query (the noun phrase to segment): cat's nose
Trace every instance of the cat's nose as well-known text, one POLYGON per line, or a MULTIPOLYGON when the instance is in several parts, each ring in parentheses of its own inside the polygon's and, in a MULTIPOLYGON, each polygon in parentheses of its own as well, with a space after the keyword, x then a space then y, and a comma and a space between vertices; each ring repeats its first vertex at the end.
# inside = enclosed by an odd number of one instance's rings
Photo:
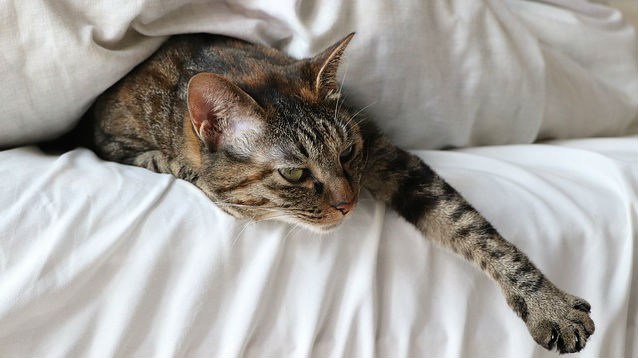
POLYGON ((331 206, 339 211, 344 215, 345 215, 352 210, 354 205, 353 202, 337 202, 339 203, 331 204, 331 206))

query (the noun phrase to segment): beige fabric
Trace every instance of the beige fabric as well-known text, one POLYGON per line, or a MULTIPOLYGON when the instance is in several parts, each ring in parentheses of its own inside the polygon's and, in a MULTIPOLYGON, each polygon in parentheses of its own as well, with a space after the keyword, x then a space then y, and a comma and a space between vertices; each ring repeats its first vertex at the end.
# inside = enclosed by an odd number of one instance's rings
POLYGON ((606 3, 620 10, 628 23, 635 27, 633 28, 638 28, 638 2, 634 0, 608 0, 610 1, 599 0, 599 2, 606 3))
POLYGON ((200 31, 224 34, 279 47, 296 57, 310 56, 349 32, 357 30, 342 71, 349 99, 361 107, 365 106, 395 142, 409 148, 425 148, 490 144, 523 143, 550 137, 604 136, 635 132, 638 92, 634 30, 623 22, 618 10, 580 0, 525 1, 517 0, 390 1, 386 0, 243 0, 230 3, 168 0, 156 1, 7 0, 0 3, 1 30, 0 35, 0 73, 4 74, 0 86, 0 147, 57 136, 74 124, 93 99, 155 50, 169 34, 200 31))

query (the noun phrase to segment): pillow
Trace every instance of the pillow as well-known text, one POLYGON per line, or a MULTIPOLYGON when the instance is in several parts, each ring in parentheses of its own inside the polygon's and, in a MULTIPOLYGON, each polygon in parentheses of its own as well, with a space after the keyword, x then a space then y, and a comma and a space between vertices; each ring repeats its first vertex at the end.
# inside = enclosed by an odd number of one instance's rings
POLYGON ((526 143, 545 138, 622 135, 635 130, 638 101, 638 83, 635 53, 635 32, 614 9, 582 0, 522 1, 482 1, 360 0, 244 0, 231 3, 168 0, 135 2, 125 1, 38 0, 30 1, 8 0, 0 3, 3 30, 0 35, 0 73, 4 73, 0 89, 0 148, 54 137, 71 128, 96 97, 156 50, 171 33, 206 32, 228 35, 277 47, 298 58, 315 54, 350 31, 357 31, 341 70, 347 98, 370 114, 397 144, 415 149, 492 144, 526 143))

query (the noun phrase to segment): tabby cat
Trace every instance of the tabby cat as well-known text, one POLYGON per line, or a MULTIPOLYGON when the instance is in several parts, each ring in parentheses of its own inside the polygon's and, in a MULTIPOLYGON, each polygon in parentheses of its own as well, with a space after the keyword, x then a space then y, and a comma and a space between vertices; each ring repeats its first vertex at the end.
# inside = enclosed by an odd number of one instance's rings
POLYGON ((392 208, 429 238, 476 264, 500 286, 508 304, 525 323, 534 340, 550 351, 555 347, 562 353, 580 351, 594 330, 588 302, 557 289, 514 245, 507 241, 454 189, 417 157, 396 147, 368 121, 361 120, 341 99, 336 75, 338 64, 353 33, 311 59, 295 60, 274 49, 230 38, 203 34, 173 36, 151 57, 100 96, 87 115, 92 148, 104 159, 142 167, 160 173, 168 173, 192 183, 225 211, 238 218, 275 219, 303 225, 311 230, 326 231, 338 226, 355 208, 360 190, 364 188, 392 208))

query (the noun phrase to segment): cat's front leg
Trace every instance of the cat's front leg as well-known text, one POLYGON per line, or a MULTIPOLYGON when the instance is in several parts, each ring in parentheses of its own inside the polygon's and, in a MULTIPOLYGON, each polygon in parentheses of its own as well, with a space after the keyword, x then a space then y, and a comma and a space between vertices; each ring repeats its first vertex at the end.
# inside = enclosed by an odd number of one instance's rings
POLYGON ((170 158, 161 151, 159 150, 148 150, 150 151, 143 152, 131 158, 129 164, 145 168, 154 172, 159 173, 171 174, 176 177, 190 182, 195 184, 198 178, 197 173, 188 166, 184 160, 170 158))
POLYGON ((128 164, 144 168, 157 173, 161 173, 172 174, 170 166, 170 162, 168 158, 159 150, 149 150, 136 155, 130 159, 128 164))
POLYGON ((589 315, 591 306, 583 299, 564 293, 552 283, 531 263, 529 259, 512 244, 507 241, 456 191, 417 157, 397 148, 380 135, 370 132, 366 140, 369 158, 366 170, 364 186, 376 197, 389 205, 408 221, 413 224, 428 238, 460 255, 479 267, 499 285, 509 305, 523 320, 535 341, 549 350, 556 348, 562 353, 581 351, 594 329, 594 324, 589 315))

